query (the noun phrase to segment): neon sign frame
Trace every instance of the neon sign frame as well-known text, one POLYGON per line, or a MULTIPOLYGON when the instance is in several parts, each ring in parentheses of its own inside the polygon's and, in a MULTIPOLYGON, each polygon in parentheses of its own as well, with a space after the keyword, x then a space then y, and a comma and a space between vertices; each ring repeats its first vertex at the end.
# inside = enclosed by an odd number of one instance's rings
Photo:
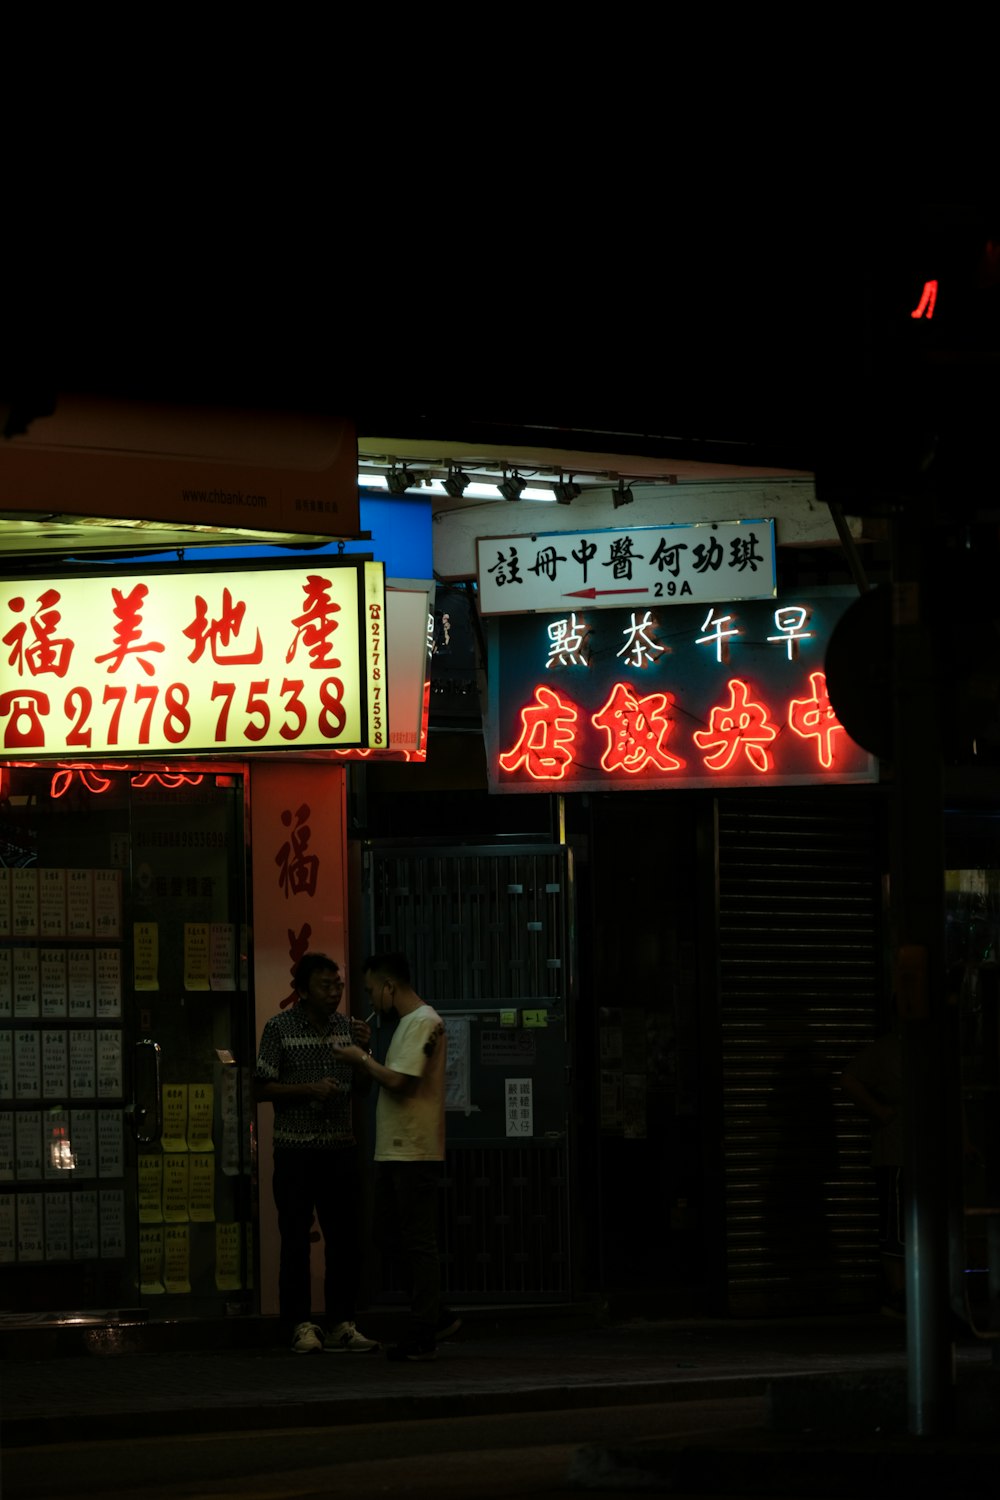
POLYGON ((669 612, 589 611, 574 600, 573 636, 585 642, 585 649, 560 653, 561 636, 549 617, 511 616, 490 620, 490 699, 487 726, 487 755, 491 792, 600 791, 666 787, 761 786, 875 781, 878 776, 878 760, 853 741, 838 721, 825 687, 824 650, 835 623, 855 596, 853 589, 817 589, 785 598, 670 607, 669 612), (622 651, 622 641, 643 640, 641 652, 622 651))

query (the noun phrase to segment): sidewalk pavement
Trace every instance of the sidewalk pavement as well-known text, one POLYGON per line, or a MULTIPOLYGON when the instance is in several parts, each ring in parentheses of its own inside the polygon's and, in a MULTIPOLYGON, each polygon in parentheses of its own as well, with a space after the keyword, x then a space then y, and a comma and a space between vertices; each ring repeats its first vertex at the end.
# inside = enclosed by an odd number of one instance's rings
MULTIPOLYGON (((98 1439, 361 1423, 418 1418, 768 1396, 772 1430, 906 1434, 905 1325, 873 1314, 768 1320, 636 1320, 580 1326, 579 1320, 553 1318, 551 1309, 459 1310, 464 1326, 431 1363, 395 1364, 380 1352, 297 1355, 272 1341, 247 1347, 183 1347, 151 1352, 149 1331, 137 1326, 83 1330, 66 1353, 47 1354, 43 1333, 24 1330, 16 1340, 0 1340, 5 1355, 0 1380, 0 1436, 7 1447, 98 1439)), ((1000 1372, 991 1347, 970 1337, 956 1344, 956 1390, 962 1398, 964 1430, 1000 1432, 1000 1372)), ((592 1479, 603 1467, 631 1460, 595 1452, 588 1462, 592 1479)), ((358 1318, 367 1334, 387 1337, 378 1317, 358 1318)))

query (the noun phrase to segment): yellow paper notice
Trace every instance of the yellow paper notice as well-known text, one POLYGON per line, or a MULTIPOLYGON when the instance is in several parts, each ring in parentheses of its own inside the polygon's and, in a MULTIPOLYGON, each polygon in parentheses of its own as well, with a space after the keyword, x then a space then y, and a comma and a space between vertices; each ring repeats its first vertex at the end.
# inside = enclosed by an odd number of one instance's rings
POLYGON ((161 1202, 162 1198, 162 1179, 163 1157, 158 1154, 140 1154, 138 1161, 138 1216, 140 1224, 161 1224, 163 1219, 161 1202))
POLYGON ((134 988, 139 991, 158 990, 158 924, 151 922, 134 923, 134 988))
POLYGON ((184 986, 187 991, 201 991, 210 989, 210 925, 206 923, 184 923, 184 986))
POLYGON ((217 1223, 216 1228, 216 1263, 215 1280, 217 1289, 221 1291, 232 1291, 241 1289, 240 1265, 241 1225, 237 1223, 217 1223))
POLYGON ((166 1084, 162 1090, 163 1126, 161 1141, 162 1149, 166 1152, 186 1152, 188 1148, 187 1140, 188 1110, 188 1087, 184 1084, 166 1084))
POLYGON ((147 1295, 163 1294, 165 1289, 162 1281, 163 1267, 163 1227, 142 1227, 139 1233, 139 1248, 141 1292, 147 1295))
POLYGON ((234 925, 227 923, 212 923, 210 930, 210 968, 211 986, 213 990, 231 991, 235 989, 235 960, 236 950, 234 925))
POLYGON ((185 1155, 171 1155, 163 1157, 163 1191, 162 1196, 163 1218, 167 1223, 187 1223, 189 1216, 189 1158, 185 1155))
POLYGON ((214 1154, 204 1153, 190 1156, 189 1203, 191 1220, 197 1222, 210 1222, 214 1220, 215 1162, 214 1154))
POLYGON ((190 1084, 189 1090, 188 1131, 187 1139, 189 1150, 196 1152, 206 1152, 214 1150, 213 1137, 214 1091, 212 1084, 190 1084))
MULTIPOLYGON (((166 1290, 171 1293, 190 1293, 190 1260, 189 1227, 185 1224, 167 1226, 164 1232, 164 1279, 166 1290)), ((183 1161, 186 1167, 186 1158, 177 1158, 183 1161)))

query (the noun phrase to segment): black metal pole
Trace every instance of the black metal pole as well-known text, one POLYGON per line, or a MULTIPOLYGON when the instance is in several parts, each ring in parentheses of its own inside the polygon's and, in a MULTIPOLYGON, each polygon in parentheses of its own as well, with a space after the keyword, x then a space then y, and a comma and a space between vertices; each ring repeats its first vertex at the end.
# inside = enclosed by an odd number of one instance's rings
POLYGON ((937 682, 924 562, 927 555, 920 518, 908 514, 893 522, 893 739, 894 805, 891 883, 896 999, 903 1030, 904 1112, 904 1226, 908 1375, 908 1427, 913 1435, 934 1436, 950 1432, 954 1420, 948 1309, 949 1297, 946 1111, 949 1074, 945 1061, 943 1014, 945 1000, 944 915, 943 760, 940 716, 941 684, 937 682))

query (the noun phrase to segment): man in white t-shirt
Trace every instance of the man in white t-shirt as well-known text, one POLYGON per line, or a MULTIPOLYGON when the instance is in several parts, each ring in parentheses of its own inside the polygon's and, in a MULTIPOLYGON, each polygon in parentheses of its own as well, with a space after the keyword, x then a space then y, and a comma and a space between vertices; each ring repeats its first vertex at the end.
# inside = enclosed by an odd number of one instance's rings
POLYGON ((374 1011, 380 1015, 394 1009, 399 1018, 383 1064, 359 1046, 343 1046, 340 1054, 357 1069, 368 1071, 380 1086, 376 1108, 375 1182, 374 1199, 376 1235, 384 1243, 398 1244, 410 1279, 411 1319, 405 1338, 385 1352, 393 1360, 429 1360, 436 1357, 436 1341, 456 1332, 461 1321, 440 1302, 440 1264, 437 1241, 439 1179, 445 1152, 445 1085, 447 1038, 443 1019, 413 991, 407 957, 389 952, 368 957, 364 966, 364 983, 374 1011))

